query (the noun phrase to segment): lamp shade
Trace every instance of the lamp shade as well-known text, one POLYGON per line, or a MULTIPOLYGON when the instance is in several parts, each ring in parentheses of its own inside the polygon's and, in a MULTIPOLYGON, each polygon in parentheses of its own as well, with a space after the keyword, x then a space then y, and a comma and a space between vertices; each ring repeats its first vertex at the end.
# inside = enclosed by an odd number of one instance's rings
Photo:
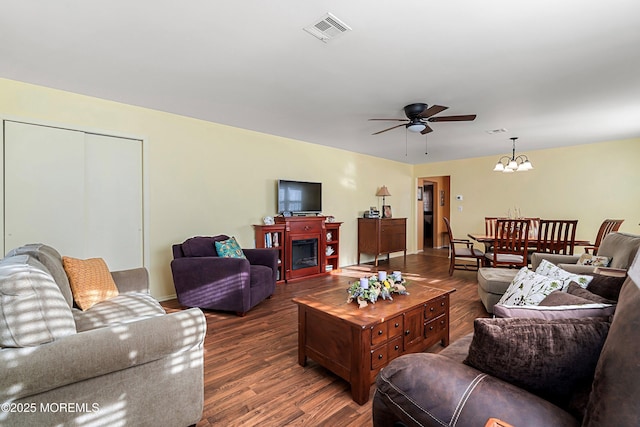
POLYGON ((376 193, 376 196, 381 197, 391 196, 387 187, 383 185, 376 193))
POLYGON ((422 123, 412 123, 408 125, 407 124, 407 129, 412 132, 418 133, 422 131, 426 128, 426 125, 422 123))

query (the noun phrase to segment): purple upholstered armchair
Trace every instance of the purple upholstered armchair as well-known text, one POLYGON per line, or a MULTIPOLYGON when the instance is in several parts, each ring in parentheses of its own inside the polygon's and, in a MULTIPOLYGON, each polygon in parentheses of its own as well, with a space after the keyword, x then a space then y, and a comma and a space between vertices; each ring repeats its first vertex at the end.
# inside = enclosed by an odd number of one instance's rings
POLYGON ((230 239, 225 234, 211 237, 193 237, 180 244, 173 245, 173 259, 171 266, 176 293, 179 301, 183 306, 235 312, 241 316, 262 301, 272 295, 275 289, 278 258, 276 249, 242 249, 247 259, 218 257, 215 242, 230 239))

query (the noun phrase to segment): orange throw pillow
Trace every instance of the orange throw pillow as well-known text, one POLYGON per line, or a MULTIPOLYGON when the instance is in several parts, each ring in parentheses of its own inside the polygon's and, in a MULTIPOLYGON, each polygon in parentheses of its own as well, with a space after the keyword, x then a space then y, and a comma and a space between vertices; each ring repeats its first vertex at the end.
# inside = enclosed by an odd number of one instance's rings
POLYGON ((119 294, 117 287, 105 262, 102 258, 95 258, 84 260, 63 256, 62 260, 64 268, 69 280, 74 300, 79 308, 84 311, 89 309, 94 305, 100 302, 116 296, 119 294))

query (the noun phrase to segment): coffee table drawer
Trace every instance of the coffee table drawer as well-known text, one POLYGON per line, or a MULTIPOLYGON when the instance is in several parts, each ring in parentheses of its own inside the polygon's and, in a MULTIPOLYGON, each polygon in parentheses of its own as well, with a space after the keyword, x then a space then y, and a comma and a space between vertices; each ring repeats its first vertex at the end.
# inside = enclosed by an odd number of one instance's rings
POLYGON ((436 318, 425 323, 425 338, 428 339, 433 337, 438 336, 447 329, 448 321, 447 315, 444 314, 436 318))
POLYGON ((388 322, 384 322, 374 326, 371 330, 371 345, 374 346, 385 342, 388 338, 388 322))
POLYGON ((387 321, 388 325, 388 335, 389 339, 391 339, 398 336, 402 336, 403 330, 403 316, 398 316, 387 321))
POLYGON ((371 330, 371 345, 374 346, 378 345, 388 340, 401 335, 403 330, 402 316, 397 316, 377 325, 371 330))
POLYGON ((425 311, 425 319, 434 319, 439 316, 443 314, 447 311, 447 307, 448 303, 447 297, 446 295, 434 299, 430 301, 426 304, 425 311))
POLYGON ((371 351, 371 369, 374 370, 378 368, 382 367, 386 365, 388 361, 388 347, 385 345, 377 348, 371 351))
POLYGON ((399 356, 403 354, 403 345, 402 336, 399 336, 390 341, 387 345, 388 360, 389 362, 399 356))

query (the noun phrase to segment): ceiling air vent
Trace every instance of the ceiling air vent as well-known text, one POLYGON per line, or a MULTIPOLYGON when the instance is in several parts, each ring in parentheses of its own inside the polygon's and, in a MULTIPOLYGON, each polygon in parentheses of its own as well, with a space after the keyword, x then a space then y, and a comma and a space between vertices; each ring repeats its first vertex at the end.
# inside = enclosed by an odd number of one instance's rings
POLYGON ((327 14, 318 21, 311 25, 302 29, 325 43, 334 38, 346 32, 351 31, 350 27, 328 12, 327 14))

